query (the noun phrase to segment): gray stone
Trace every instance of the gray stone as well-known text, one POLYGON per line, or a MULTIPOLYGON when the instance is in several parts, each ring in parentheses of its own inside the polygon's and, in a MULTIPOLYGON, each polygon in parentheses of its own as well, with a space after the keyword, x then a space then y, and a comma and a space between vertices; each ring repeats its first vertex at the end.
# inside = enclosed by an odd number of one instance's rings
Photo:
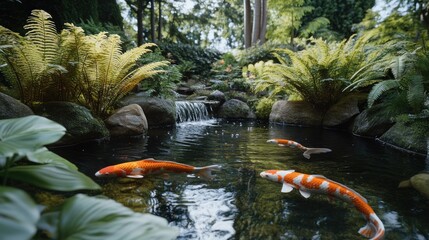
POLYGON ((148 122, 148 126, 153 127, 162 127, 171 126, 176 124, 176 120, 175 105, 174 101, 155 97, 143 97, 137 94, 133 95, 130 95, 121 100, 120 107, 132 104, 138 104, 142 108, 144 112, 148 122))
POLYGON ((0 119, 6 119, 23 117, 31 115, 34 115, 33 111, 27 106, 14 98, 0 92, 0 119))
POLYGON ((315 110, 309 103, 302 101, 291 101, 281 100, 276 102, 275 102, 272 108, 269 119, 271 123, 272 122, 286 124, 300 125, 311 126, 320 126, 322 123, 322 114, 315 110))
POLYGON ((221 106, 226 100, 225 94, 222 92, 218 90, 216 90, 214 91, 208 96, 207 95, 207 100, 210 101, 218 101, 221 106))
POLYGON ((39 103, 34 105, 33 108, 34 112, 38 115, 43 116, 56 122, 64 126, 67 130, 65 135, 55 145, 75 144, 92 140, 101 140, 109 137, 109 132, 102 121, 93 117, 88 109, 82 106, 69 102, 48 102, 44 103, 39 103))
POLYGON ((334 127, 343 124, 347 122, 353 117, 359 113, 358 101, 357 97, 351 96, 342 99, 337 103, 332 106, 325 114, 324 118, 323 119, 323 125, 329 127, 334 127))
POLYGON ((249 106, 245 103, 239 100, 235 99, 232 99, 227 101, 220 107, 219 112, 219 117, 231 119, 253 119, 255 118, 255 114, 251 111, 249 106))
POLYGON ((135 104, 131 104, 126 106, 119 109, 107 119, 105 121, 106 125, 109 130, 112 137, 129 136, 134 136, 139 135, 146 134, 148 129, 148 123, 145 115, 142 109, 139 105, 135 104))
POLYGON ((380 113, 382 106, 376 105, 372 107, 363 111, 355 118, 352 129, 353 134, 360 136, 369 137, 378 137, 385 133, 394 123, 391 119, 380 113))

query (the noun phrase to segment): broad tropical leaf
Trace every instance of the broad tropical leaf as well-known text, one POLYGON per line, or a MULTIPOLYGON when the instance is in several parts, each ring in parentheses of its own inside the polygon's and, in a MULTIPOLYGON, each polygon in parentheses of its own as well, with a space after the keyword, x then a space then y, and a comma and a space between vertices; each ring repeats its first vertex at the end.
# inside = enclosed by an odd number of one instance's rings
POLYGON ((46 118, 36 115, 33 115, 21 118, 0 120, 0 155, 7 157, 10 157, 15 154, 23 155, 29 152, 32 152, 44 146, 58 141, 65 133, 66 129, 59 124, 46 118))
POLYGON ((24 191, 9 187, 0 186, 0 230, 2 239, 31 239, 36 232, 36 224, 40 217, 40 213, 41 209, 35 203, 24 191))
MULTIPOLYGON (((16 166, 12 167, 7 170, 8 177, 17 181, 23 182, 42 188, 50 190, 63 191, 72 191, 86 189, 100 189, 100 186, 91 179, 85 175, 75 170, 70 169, 65 167, 52 164, 44 164, 42 165, 36 165, 16 166)), ((5 173, 3 170, 0 175, 4 175, 5 173)))
POLYGON ((177 229, 170 227, 165 219, 148 214, 136 213, 113 200, 86 196, 87 195, 79 194, 73 197, 68 199, 59 210, 42 217, 43 227, 56 239, 79 239, 94 240, 103 239, 107 240, 128 239, 144 240, 145 239, 175 239, 178 234, 177 229))
POLYGON ((36 151, 28 153, 27 154, 26 156, 29 161, 37 163, 46 164, 50 164, 62 166, 68 168, 72 170, 78 170, 76 166, 72 163, 58 155, 48 150, 48 149, 44 147, 42 148, 36 150, 36 151))

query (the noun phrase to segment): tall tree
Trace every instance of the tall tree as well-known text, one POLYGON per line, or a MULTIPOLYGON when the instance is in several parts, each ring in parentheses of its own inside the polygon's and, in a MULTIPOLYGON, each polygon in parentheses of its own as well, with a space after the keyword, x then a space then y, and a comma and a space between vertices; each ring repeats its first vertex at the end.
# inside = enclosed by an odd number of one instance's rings
POLYGON ((252 33, 252 26, 251 9, 251 5, 250 0, 244 0, 244 36, 245 48, 247 48, 251 47, 252 33))
POLYGON ((143 22, 144 12, 148 5, 149 1, 145 0, 125 0, 125 1, 130 8, 132 12, 136 15, 137 23, 137 45, 140 46, 143 44, 144 40, 144 29, 143 22))
POLYGON ((150 0, 150 26, 151 26, 150 30, 151 34, 151 38, 152 42, 155 42, 156 38, 155 40, 155 2, 154 0, 150 0))

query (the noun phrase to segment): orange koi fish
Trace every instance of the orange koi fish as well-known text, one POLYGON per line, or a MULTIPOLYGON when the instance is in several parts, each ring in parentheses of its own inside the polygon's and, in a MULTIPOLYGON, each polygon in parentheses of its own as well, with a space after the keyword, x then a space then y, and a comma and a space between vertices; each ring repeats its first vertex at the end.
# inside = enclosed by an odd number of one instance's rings
POLYGON ((171 161, 167 161, 157 160, 151 158, 142 160, 123 163, 106 167, 96 172, 94 176, 101 177, 119 177, 138 178, 142 178, 146 175, 154 174, 158 174, 166 172, 179 173, 185 173, 194 174, 205 179, 209 179, 209 180, 213 178, 212 171, 220 171, 220 165, 214 165, 202 167, 196 167, 171 161))
POLYGON ((304 151, 303 156, 308 159, 310 159, 310 155, 313 154, 330 152, 333 150, 326 148, 309 148, 302 145, 301 144, 294 141, 283 139, 271 139, 266 141, 269 143, 274 143, 280 145, 278 146, 283 146, 296 147, 304 151))
POLYGON ((264 178, 275 182, 279 182, 283 184, 281 191, 286 193, 290 192, 294 189, 298 189, 301 194, 304 198, 309 198, 312 193, 324 194, 341 199, 342 200, 353 204, 359 212, 361 212, 368 223, 358 231, 362 235, 373 240, 379 240, 383 238, 385 232, 384 225, 367 202, 367 200, 358 193, 351 189, 341 184, 326 178, 320 175, 310 175, 297 172, 293 170, 269 170, 260 173, 260 176, 264 178))

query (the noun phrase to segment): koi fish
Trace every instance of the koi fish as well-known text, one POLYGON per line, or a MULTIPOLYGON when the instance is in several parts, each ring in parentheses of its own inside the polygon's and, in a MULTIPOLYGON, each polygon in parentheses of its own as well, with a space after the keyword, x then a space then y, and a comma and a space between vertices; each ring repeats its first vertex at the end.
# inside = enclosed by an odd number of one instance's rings
POLYGON ((220 165, 213 165, 202 167, 196 167, 171 161, 167 161, 157 160, 151 158, 142 160, 123 163, 106 167, 96 172, 94 176, 101 177, 119 177, 138 178, 142 178, 146 175, 154 174, 158 174, 166 172, 195 174, 200 177, 210 180, 213 178, 212 171, 220 171, 220 165))
POLYGON ((283 139, 271 139, 266 141, 269 143, 274 143, 280 145, 278 146, 283 146, 296 147, 304 151, 303 156, 308 159, 310 159, 310 155, 312 154, 325 153, 330 152, 333 150, 326 148, 309 148, 304 146, 297 142, 289 140, 283 139))
POLYGON ((346 202, 351 203, 355 206, 357 210, 361 212, 364 217, 367 221, 367 224, 358 231, 362 235, 373 240, 378 240, 383 238, 385 232, 384 225, 367 202, 367 200, 358 193, 351 189, 337 182, 330 180, 323 176, 319 175, 310 175, 297 172, 293 170, 268 170, 260 173, 260 177, 276 182, 281 182, 283 185, 281 191, 286 193, 290 192, 294 189, 298 189, 301 194, 304 198, 309 198, 312 193, 324 194, 341 199, 346 202))

